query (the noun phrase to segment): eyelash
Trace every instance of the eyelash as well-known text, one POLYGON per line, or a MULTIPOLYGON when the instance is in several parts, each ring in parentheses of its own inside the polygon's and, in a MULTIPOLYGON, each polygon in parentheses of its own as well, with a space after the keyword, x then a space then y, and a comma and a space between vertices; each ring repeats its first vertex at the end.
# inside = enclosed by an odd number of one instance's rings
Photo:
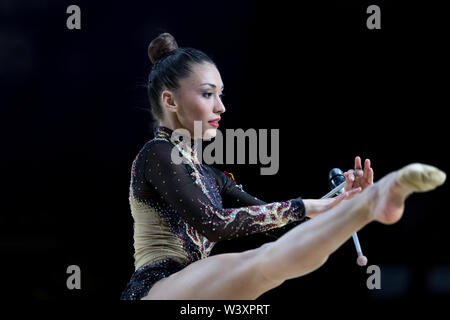
MULTIPOLYGON (((208 94, 210 95, 214 94, 210 92, 206 92, 202 95, 206 98, 208 98, 211 96, 204 96, 208 94)), ((226 94, 221 93, 223 94, 219 95, 220 98, 222 99, 225 95, 226 94)))

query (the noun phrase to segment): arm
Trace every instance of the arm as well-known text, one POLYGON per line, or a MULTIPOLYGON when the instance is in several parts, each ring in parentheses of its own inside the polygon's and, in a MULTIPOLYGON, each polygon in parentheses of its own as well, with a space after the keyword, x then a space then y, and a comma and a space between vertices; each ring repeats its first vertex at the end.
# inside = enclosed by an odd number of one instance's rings
MULTIPOLYGON (((266 202, 257 198, 254 196, 244 191, 241 185, 237 184, 233 179, 222 171, 212 166, 206 166, 215 177, 218 185, 219 185, 224 207, 229 208, 244 206, 259 205, 266 204, 266 202)), ((311 200, 302 199, 305 207, 305 215, 300 216, 294 215, 292 222, 288 224, 270 230, 264 233, 265 235, 275 239, 278 238, 295 226, 307 221, 311 218, 307 215, 311 210, 311 200)))
POLYGON ((183 219, 211 241, 223 240, 245 235, 262 232, 283 226, 293 221, 297 221, 304 217, 305 211, 302 199, 298 198, 287 201, 265 204, 261 203, 254 205, 243 206, 236 208, 223 208, 213 204, 192 177, 193 169, 187 164, 176 164, 171 161, 171 154, 173 145, 165 141, 154 141, 149 147, 146 157, 147 163, 145 173, 146 180, 165 201, 180 214, 183 219))
POLYGON ((259 199, 252 195, 244 191, 241 185, 236 184, 234 180, 222 171, 214 167, 205 165, 206 169, 214 176, 219 187, 223 203, 223 207, 230 208, 235 208, 244 206, 261 205, 268 204, 264 201, 259 199))

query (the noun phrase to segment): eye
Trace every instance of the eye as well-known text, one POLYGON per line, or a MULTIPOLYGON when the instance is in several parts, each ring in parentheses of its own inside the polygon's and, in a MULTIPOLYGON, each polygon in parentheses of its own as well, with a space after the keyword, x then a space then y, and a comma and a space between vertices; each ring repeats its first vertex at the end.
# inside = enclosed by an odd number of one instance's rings
POLYGON ((223 92, 221 95, 220 93, 220 97, 222 100, 225 95, 223 92))
POLYGON ((204 94, 203 92, 203 97, 208 98, 213 94, 210 92, 205 92, 204 94))

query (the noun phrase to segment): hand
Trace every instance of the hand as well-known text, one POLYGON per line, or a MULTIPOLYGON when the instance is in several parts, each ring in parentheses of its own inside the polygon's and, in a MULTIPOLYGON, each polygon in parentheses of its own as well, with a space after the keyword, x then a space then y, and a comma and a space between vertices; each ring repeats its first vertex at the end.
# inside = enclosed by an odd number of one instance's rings
POLYGON ((363 190, 372 184, 373 184, 373 174, 374 176, 373 170, 370 166, 371 164, 369 159, 365 159, 364 170, 362 168, 361 163, 361 159, 358 155, 355 159, 355 165, 354 169, 349 170, 343 174, 346 179, 345 192, 355 188, 361 187, 363 190))
POLYGON ((363 190, 360 186, 349 191, 347 191, 338 196, 333 198, 319 199, 309 199, 303 200, 305 207, 305 215, 311 218, 317 216, 317 215, 327 211, 336 206, 345 199, 349 199, 363 190))

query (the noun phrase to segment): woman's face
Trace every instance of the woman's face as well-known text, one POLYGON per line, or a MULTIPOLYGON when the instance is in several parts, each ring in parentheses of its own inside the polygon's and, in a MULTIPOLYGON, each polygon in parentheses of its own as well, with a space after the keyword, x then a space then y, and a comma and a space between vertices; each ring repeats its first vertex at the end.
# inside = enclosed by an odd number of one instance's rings
POLYGON ((174 95, 174 102, 177 107, 176 114, 179 122, 183 128, 189 130, 191 137, 197 139, 201 138, 205 139, 209 139, 216 136, 220 115, 226 110, 222 102, 222 97, 223 85, 221 77, 216 67, 208 62, 201 64, 193 64, 191 69, 193 73, 188 77, 179 81, 180 87, 174 95), (201 121, 201 124, 197 124, 196 132, 194 132, 194 121, 201 121))

